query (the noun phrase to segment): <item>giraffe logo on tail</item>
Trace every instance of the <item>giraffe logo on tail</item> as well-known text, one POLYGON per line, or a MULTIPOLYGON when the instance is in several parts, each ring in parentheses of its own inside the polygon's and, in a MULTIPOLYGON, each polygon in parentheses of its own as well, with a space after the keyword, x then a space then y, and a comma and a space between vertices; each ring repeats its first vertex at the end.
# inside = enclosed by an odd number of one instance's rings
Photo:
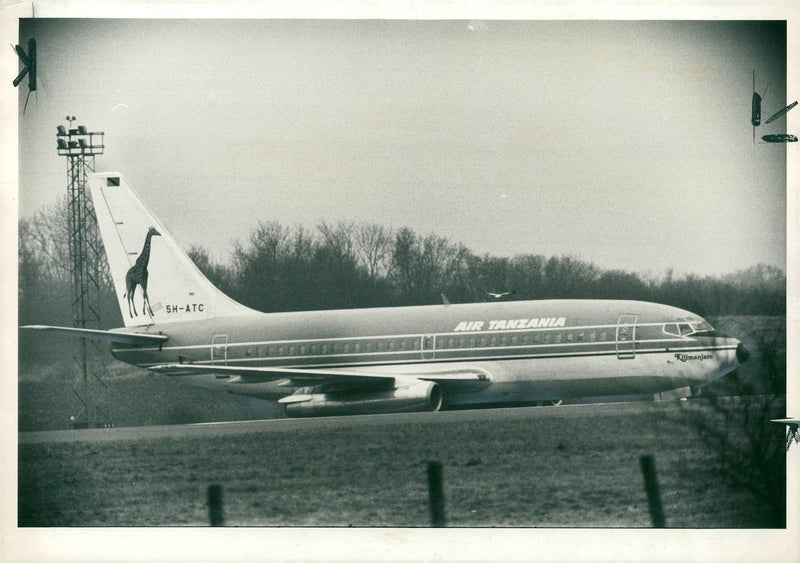
POLYGON ((149 312, 150 317, 154 316, 151 308, 147 291, 148 274, 147 265, 148 267, 151 241, 152 236, 162 236, 152 225, 148 230, 142 251, 137 258, 135 263, 127 272, 125 277, 126 285, 126 293, 122 296, 127 298, 130 317, 138 316, 133 299, 136 286, 140 285, 142 289, 143 299, 142 309, 144 314, 149 312))

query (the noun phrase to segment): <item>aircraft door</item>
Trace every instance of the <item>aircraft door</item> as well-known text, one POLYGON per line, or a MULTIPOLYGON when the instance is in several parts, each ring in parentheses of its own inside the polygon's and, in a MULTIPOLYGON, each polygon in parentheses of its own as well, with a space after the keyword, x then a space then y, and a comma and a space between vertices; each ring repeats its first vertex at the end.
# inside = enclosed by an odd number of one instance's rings
POLYGON ((422 352, 422 360, 430 360, 434 358, 435 354, 435 335, 424 335, 422 338, 422 344, 421 348, 422 352))
POLYGON ((616 330, 616 353, 619 360, 635 358, 635 338, 637 315, 620 315, 616 330))
POLYGON ((218 363, 227 364, 227 349, 228 337, 224 334, 216 334, 212 336, 211 347, 211 359, 212 363, 218 363))

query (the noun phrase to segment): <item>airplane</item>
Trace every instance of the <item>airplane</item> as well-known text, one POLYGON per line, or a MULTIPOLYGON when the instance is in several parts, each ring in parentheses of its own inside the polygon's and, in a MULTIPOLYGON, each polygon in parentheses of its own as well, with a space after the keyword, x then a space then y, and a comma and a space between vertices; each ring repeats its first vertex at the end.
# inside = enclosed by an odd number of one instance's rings
MULTIPOLYGON (((755 89, 755 70, 753 70, 753 91, 751 105, 751 122, 753 134, 753 142, 755 145, 756 134, 755 130, 761 123, 761 110, 762 96, 757 93, 755 89)), ((797 142, 797 137, 791 134, 768 134, 762 136, 762 140, 769 143, 778 143, 797 142)), ((796 101, 789 104, 773 114, 764 123, 769 124, 792 110, 799 103, 796 101)), ((763 94, 766 95, 766 88, 763 94)))
POLYGON ((800 443, 800 419, 786 418, 788 419, 775 419, 770 421, 776 424, 785 425, 787 434, 786 437, 786 451, 788 451, 793 440, 800 443))
POLYGON ((27 328, 110 342, 114 358, 184 382, 278 402, 289 417, 409 412, 513 404, 554 403, 572 397, 656 393, 674 389, 699 387, 733 370, 748 359, 750 353, 741 341, 716 331, 700 316, 673 306, 638 301, 604 300, 568 300, 506 301, 388 308, 262 313, 235 302, 212 285, 119 173, 94 173, 87 180, 125 327, 107 330, 35 325, 27 328))

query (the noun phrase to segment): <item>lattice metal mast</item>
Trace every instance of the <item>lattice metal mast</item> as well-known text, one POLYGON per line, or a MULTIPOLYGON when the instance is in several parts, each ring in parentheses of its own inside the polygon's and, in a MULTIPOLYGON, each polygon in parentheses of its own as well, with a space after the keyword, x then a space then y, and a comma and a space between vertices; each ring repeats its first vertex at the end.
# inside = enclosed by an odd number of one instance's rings
MULTIPOLYGON (((57 130, 57 141, 58 155, 67 157, 68 187, 68 228, 71 286, 71 302, 73 325, 79 328, 99 328, 100 278, 101 249, 92 202, 86 195, 87 174, 95 170, 95 156, 104 153, 103 132, 88 132, 85 126, 73 127, 75 116, 67 116, 68 126, 58 125, 57 130)), ((85 418, 85 421, 74 420, 74 424, 89 426, 100 413, 99 408, 93 409, 92 401, 89 396, 88 379, 90 355, 96 350, 87 348, 86 340, 81 339, 80 349, 74 359, 83 383, 81 391, 73 389, 83 405, 83 411, 75 419, 85 418)))

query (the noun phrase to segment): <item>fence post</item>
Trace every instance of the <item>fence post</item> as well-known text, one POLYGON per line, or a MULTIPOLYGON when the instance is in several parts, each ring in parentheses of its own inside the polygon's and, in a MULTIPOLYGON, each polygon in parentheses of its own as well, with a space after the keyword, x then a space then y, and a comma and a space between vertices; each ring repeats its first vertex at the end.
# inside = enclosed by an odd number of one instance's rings
POLYGON ((640 456, 640 463, 644 478, 645 490, 647 495, 649 510, 653 526, 657 528, 665 528, 665 519, 661 502, 656 474, 654 458, 650 455, 640 456))
POLYGON ((210 525, 213 526, 220 526, 224 525, 223 502, 222 487, 219 485, 212 485, 208 487, 208 502, 210 525))
POLYGON ((445 516, 442 469, 442 464, 439 462, 428 462, 428 474, 429 494, 431 514, 431 527, 445 527, 445 516))

